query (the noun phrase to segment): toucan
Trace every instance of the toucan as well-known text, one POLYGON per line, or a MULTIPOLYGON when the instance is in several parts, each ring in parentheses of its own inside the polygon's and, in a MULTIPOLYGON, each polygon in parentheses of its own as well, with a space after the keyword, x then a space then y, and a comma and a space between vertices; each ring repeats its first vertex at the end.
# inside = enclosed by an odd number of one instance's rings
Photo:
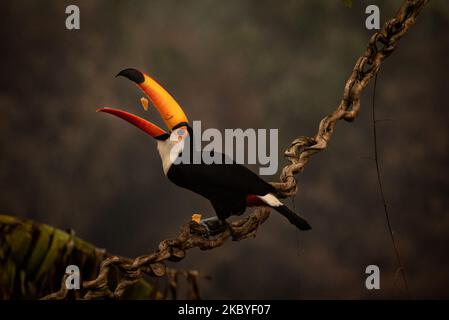
MULTIPOLYGON (((202 161, 198 163, 191 162, 187 163, 178 161, 186 147, 192 147, 193 137, 193 131, 183 110, 170 93, 161 86, 158 82, 148 75, 138 70, 130 68, 120 71, 117 76, 122 76, 134 82, 148 97, 164 121, 168 131, 162 129, 151 122, 128 112, 111 108, 101 108, 96 110, 116 116, 132 124, 154 138, 157 142, 157 149, 162 161, 162 166, 165 176, 176 185, 194 192, 204 197, 210 201, 216 213, 214 217, 197 221, 209 227, 226 224, 226 218, 235 215, 242 215, 247 207, 268 206, 274 209, 285 217, 300 230, 308 230, 312 228, 305 219, 299 216, 282 203, 276 195, 276 189, 245 166, 231 161, 207 164, 202 161)), ((146 109, 148 101, 143 98, 142 103, 146 109)))

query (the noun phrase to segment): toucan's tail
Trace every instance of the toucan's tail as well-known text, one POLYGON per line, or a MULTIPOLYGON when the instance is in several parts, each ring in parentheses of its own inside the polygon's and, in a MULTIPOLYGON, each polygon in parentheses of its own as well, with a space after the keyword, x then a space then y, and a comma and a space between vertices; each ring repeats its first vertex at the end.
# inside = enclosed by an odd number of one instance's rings
POLYGON ((285 217, 294 225, 299 229, 304 231, 312 229, 306 220, 302 218, 292 211, 279 200, 273 193, 268 193, 262 196, 260 195, 255 196, 258 198, 264 203, 269 206, 273 208, 280 213, 285 217))
POLYGON ((304 231, 312 229, 311 228, 311 227, 307 221, 299 216, 288 208, 287 206, 283 205, 279 206, 274 206, 273 208, 280 213, 285 217, 294 225, 299 229, 304 231))

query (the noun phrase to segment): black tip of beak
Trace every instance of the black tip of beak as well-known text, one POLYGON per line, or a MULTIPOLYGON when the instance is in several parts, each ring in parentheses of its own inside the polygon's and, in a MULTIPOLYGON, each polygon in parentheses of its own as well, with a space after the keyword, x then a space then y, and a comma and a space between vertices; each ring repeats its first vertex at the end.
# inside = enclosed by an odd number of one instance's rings
POLYGON ((129 69, 125 69, 119 72, 116 77, 121 76, 125 77, 134 82, 138 84, 143 83, 145 79, 143 74, 139 71, 135 69, 131 68, 127 68, 129 69))

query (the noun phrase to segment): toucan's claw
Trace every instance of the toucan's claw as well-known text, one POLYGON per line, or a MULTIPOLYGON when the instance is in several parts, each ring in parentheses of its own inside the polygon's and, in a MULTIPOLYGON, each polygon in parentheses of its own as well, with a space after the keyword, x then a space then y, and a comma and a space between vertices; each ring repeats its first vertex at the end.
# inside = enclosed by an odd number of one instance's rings
POLYGON ((221 220, 217 217, 210 217, 212 218, 208 218, 200 220, 199 224, 200 224, 206 227, 208 236, 212 236, 217 235, 225 230, 227 225, 226 221, 221 220))
POLYGON ((205 219, 201 219, 199 214, 193 214, 190 227, 190 232, 200 235, 206 238, 211 238, 225 231, 228 226, 228 224, 225 220, 221 220, 216 217, 207 218, 205 219))
POLYGON ((220 219, 217 216, 213 216, 213 217, 202 219, 199 222, 199 224, 201 224, 207 227, 212 227, 221 223, 220 219))

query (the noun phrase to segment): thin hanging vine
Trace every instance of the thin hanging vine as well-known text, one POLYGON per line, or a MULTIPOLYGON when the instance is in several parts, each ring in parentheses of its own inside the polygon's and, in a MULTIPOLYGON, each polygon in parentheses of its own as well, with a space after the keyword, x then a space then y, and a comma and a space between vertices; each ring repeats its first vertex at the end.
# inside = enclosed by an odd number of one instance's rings
POLYGON ((394 232, 392 226, 389 212, 384 192, 379 161, 378 151, 377 128, 377 122, 375 110, 375 100, 376 94, 377 80, 378 74, 375 75, 373 89, 372 110, 373 137, 374 158, 376 169, 377 179, 381 198, 385 215, 386 222, 390 238, 395 255, 396 261, 398 266, 397 270, 401 275, 404 284, 404 288, 408 297, 411 298, 411 295, 407 279, 398 246, 396 240, 394 236, 394 232))

